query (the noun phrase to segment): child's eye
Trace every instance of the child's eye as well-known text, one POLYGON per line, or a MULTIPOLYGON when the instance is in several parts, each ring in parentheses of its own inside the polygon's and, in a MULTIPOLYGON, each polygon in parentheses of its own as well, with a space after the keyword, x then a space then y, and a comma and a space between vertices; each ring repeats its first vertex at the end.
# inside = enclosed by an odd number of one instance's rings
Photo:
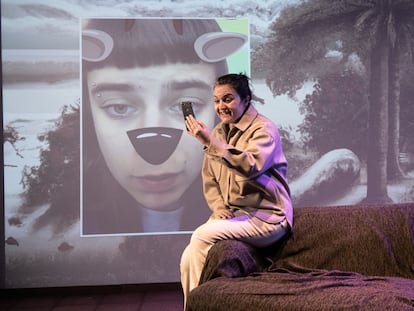
POLYGON ((206 105, 205 103, 198 100, 197 101, 193 100, 183 99, 172 105, 170 109, 175 112, 181 114, 182 114, 182 108, 181 103, 185 101, 191 101, 192 103, 193 109, 195 114, 197 115, 197 113, 203 109, 206 105))
POLYGON ((111 105, 107 105, 103 107, 102 108, 110 118, 117 119, 127 118, 133 115, 134 115, 137 110, 137 108, 133 106, 124 104, 113 104, 111 105))

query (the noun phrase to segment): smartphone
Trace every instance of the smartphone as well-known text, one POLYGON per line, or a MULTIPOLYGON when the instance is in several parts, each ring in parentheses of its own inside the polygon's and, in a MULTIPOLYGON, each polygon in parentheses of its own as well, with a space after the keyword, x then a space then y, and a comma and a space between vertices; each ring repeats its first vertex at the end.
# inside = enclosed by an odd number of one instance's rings
POLYGON ((192 102, 188 101, 186 101, 181 103, 183 115, 185 120, 188 115, 193 115, 194 119, 195 117, 195 115, 193 109, 192 102))
MULTIPOLYGON (((181 103, 183 115, 185 120, 188 115, 192 115, 195 119, 195 115, 193 109, 192 102, 186 101, 181 103)), ((188 127, 186 126, 187 131, 188 131, 188 127)))

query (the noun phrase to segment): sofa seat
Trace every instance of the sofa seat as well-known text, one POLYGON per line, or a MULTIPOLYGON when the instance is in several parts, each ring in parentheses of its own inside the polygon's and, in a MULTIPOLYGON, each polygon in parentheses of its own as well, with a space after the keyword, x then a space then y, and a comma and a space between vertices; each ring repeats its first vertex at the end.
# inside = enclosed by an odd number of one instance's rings
POLYGON ((414 204, 408 204, 307 207, 295 209, 295 221, 293 233, 282 241, 265 249, 257 249, 243 242, 230 240, 218 242, 209 252, 199 285, 189 294, 186 311, 222 310, 259 311, 284 310, 414 310, 414 204))

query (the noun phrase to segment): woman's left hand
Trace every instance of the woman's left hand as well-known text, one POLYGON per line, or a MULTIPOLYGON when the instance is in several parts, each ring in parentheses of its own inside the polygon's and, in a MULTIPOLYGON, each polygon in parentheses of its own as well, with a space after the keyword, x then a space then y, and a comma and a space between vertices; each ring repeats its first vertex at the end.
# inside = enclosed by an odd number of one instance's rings
POLYGON ((211 216, 215 219, 230 219, 234 217, 234 214, 232 210, 227 208, 218 209, 213 212, 213 216, 211 216))
POLYGON ((190 115, 186 117, 185 123, 189 134, 193 136, 202 144, 206 146, 208 146, 210 143, 211 132, 210 131, 204 123, 200 121, 195 119, 192 115, 190 115))

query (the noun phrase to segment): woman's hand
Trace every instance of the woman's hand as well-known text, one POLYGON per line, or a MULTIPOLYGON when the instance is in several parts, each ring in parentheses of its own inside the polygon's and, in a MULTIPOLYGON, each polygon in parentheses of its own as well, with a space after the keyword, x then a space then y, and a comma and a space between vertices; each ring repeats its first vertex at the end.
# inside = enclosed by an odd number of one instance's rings
POLYGON ((233 211, 229 209, 225 208, 221 208, 219 209, 218 209, 213 212, 213 217, 211 218, 218 219, 230 219, 234 217, 233 211))
POLYGON ((188 130, 188 133, 196 138, 199 142, 205 146, 208 146, 210 143, 211 132, 210 131, 204 123, 200 121, 195 119, 192 115, 190 115, 186 117, 185 123, 188 130))

